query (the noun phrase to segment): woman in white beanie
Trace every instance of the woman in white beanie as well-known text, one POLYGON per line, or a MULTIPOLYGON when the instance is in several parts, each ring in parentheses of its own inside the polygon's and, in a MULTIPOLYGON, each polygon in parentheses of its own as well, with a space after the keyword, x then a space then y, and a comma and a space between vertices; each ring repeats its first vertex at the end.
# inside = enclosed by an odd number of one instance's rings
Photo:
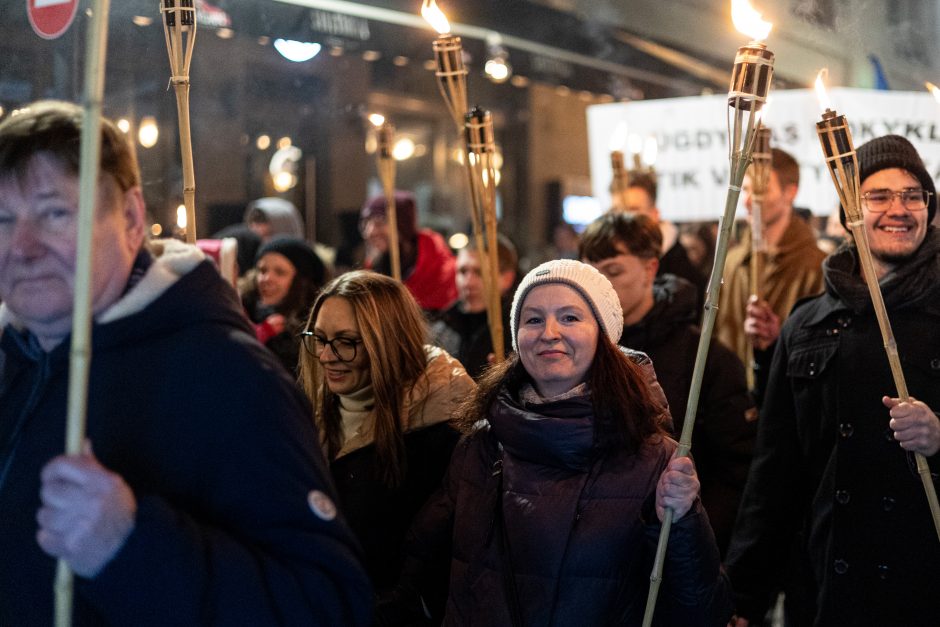
POLYGON ((628 355, 616 347, 623 325, 619 300, 609 281, 592 267, 573 260, 554 260, 535 268, 520 282, 511 307, 512 340, 516 353, 486 373, 458 416, 468 434, 456 449, 442 489, 423 510, 410 534, 410 556, 395 602, 380 608, 379 618, 400 624, 407 607, 434 609, 430 567, 442 553, 450 552, 449 592, 443 612, 445 625, 541 626, 558 625, 640 625, 664 506, 675 510, 655 625, 726 625, 731 614, 730 593, 711 529, 698 498, 699 482, 690 458, 672 459, 677 444, 665 435, 650 388, 637 362, 646 356, 628 355))

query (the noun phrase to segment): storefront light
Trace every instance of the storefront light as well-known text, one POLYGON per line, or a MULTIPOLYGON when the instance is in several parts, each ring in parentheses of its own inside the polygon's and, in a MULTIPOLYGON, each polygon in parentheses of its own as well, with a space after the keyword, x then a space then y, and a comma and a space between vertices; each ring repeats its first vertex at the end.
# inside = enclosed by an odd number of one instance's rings
POLYGON ((274 48, 285 58, 293 62, 305 62, 315 57, 321 51, 321 46, 319 43, 303 42, 278 38, 274 42, 274 48))
POLYGON ((159 129, 155 117, 151 116, 146 116, 141 119, 138 131, 138 142, 145 148, 151 148, 156 144, 159 136, 159 129))

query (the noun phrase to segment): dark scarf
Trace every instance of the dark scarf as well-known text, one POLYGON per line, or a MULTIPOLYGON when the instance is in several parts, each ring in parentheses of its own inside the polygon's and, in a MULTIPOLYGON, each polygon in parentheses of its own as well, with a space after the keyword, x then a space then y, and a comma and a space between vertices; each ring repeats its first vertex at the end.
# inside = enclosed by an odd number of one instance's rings
POLYGON ((520 402, 507 390, 503 388, 490 411, 489 422, 496 438, 508 453, 517 458, 544 465, 584 472, 589 470, 594 436, 593 411, 590 394, 534 405, 520 402))
MULTIPOLYGON (((940 230, 928 225, 927 233, 921 245, 910 258, 900 263, 880 280, 880 284, 885 304, 888 309, 917 306, 931 298, 940 287, 940 230)), ((859 271, 858 253, 854 243, 846 243, 824 260, 823 268, 827 290, 839 298, 857 314, 870 310, 872 306, 867 286, 859 271)))

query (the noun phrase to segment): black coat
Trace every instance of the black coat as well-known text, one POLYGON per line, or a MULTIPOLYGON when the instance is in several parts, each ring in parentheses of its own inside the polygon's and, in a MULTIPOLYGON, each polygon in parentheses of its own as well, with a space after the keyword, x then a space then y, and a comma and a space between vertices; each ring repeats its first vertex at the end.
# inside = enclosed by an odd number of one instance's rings
MULTIPOLYGON (((640 625, 646 600, 653 556, 660 526, 652 508, 656 484, 676 446, 674 441, 659 437, 649 440, 634 455, 621 450, 599 455, 593 448, 593 417, 589 397, 578 397, 535 406, 522 406, 504 390, 489 417, 489 424, 458 444, 443 489, 423 510, 410 534, 411 584, 421 590, 421 570, 413 565, 448 550, 452 556, 445 625, 508 626, 510 621, 504 574, 512 570, 521 613, 527 627, 578 625, 640 625), (500 550, 498 506, 504 513, 508 551, 500 550)), ((730 597, 706 515, 697 502, 691 511, 672 527, 656 625, 725 625, 730 615, 730 597)))
POLYGON ((407 463, 405 478, 400 485, 393 487, 386 486, 377 476, 375 444, 369 444, 331 462, 331 469, 340 499, 341 508, 363 549, 364 563, 376 590, 380 595, 397 582, 402 568, 404 538, 415 516, 434 491, 439 488, 459 436, 457 432, 447 421, 403 434, 407 463))
MULTIPOLYGON (((693 433, 692 451, 701 483, 701 497, 722 554, 726 551, 746 480, 757 430, 754 413, 747 389, 744 368, 737 356, 714 338, 709 346, 693 433)), ((677 438, 685 418, 700 330, 695 324, 698 314, 695 290, 686 280, 670 275, 656 277, 653 289, 655 300, 653 308, 636 324, 625 327, 619 344, 647 353, 652 360, 658 380, 668 400, 677 438)))
MULTIPOLYGON (((94 579, 77 578, 73 625, 360 625, 369 623, 371 592, 352 533, 329 506, 335 494, 305 399, 272 356, 256 342, 233 291, 206 260, 187 272, 143 309, 110 322, 94 324, 88 412, 88 435, 102 464, 122 476, 134 491, 138 506, 134 528, 121 549, 94 579)), ((7 360, 0 396, 0 625, 51 626, 55 561, 42 552, 35 540, 41 467, 63 450, 69 343, 67 339, 49 353, 42 352, 28 336, 7 325, 1 341, 7 360)), ((148 287, 149 273, 128 296, 135 296, 148 287)))
MULTIPOLYGON (((469 375, 477 380, 489 364, 488 357, 493 351, 486 311, 474 313, 468 313, 461 310, 461 304, 457 303, 444 312, 431 326, 432 343, 443 348, 461 362, 469 375)), ((511 302, 503 299, 501 306, 504 344, 503 348, 504 354, 509 354, 512 350, 509 315, 511 302)))
MULTIPOLYGON (((940 546, 912 458, 895 442, 882 396, 897 396, 867 289, 858 274, 855 248, 842 248, 827 259, 825 266, 827 293, 800 303, 785 324, 774 356, 767 396, 760 420, 757 447, 727 562, 738 597, 739 613, 753 620, 762 617, 775 584, 775 573, 782 570, 794 545, 804 569, 795 579, 803 585, 788 592, 802 603, 789 609, 800 625, 898 625, 935 626, 940 623, 940 597, 935 593, 940 576, 940 546)), ((916 256, 880 282, 910 394, 936 411, 940 406, 940 235, 932 228, 916 256)), ((940 460, 936 455, 928 461, 936 472, 940 460)))

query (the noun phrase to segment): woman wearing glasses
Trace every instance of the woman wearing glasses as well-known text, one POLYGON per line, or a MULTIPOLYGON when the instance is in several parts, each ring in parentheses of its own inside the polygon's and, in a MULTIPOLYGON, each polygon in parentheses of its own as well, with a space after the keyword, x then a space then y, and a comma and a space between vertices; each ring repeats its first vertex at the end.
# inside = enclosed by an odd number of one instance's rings
POLYGON ((343 511, 364 549, 365 563, 378 594, 396 582, 402 563, 402 542, 413 517, 440 483, 459 435, 450 423, 453 410, 476 386, 458 362, 441 349, 426 345, 426 326, 415 300, 401 283, 370 271, 356 271, 342 275, 325 286, 313 304, 304 333, 300 368, 302 384, 314 407, 323 447, 330 463, 343 511))

